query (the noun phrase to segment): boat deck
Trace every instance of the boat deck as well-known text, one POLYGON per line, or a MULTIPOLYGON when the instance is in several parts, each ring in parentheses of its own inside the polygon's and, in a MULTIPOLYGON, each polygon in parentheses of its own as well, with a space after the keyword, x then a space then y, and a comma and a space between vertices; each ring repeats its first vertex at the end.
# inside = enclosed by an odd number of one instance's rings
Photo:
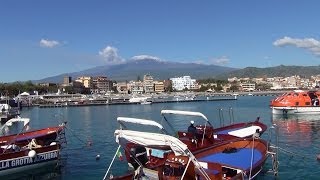
MULTIPOLYGON (((200 160, 198 161, 217 163, 224 165, 241 169, 246 170, 244 169, 249 169, 251 166, 252 149, 250 148, 240 148, 242 149, 237 149, 236 152, 224 153, 223 152, 212 154, 197 159, 200 160)), ((262 153, 256 149, 253 149, 253 159, 252 163, 253 165, 257 163, 262 157, 262 153)))

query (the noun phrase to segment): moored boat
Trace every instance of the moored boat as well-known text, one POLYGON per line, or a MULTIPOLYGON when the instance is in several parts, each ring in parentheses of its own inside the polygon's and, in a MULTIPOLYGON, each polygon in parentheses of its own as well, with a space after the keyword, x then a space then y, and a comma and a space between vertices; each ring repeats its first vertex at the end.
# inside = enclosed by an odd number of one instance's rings
POLYGON ((296 90, 281 94, 283 95, 277 97, 270 102, 270 106, 273 114, 320 114, 320 105, 319 101, 320 95, 320 91, 315 91, 296 90))
POLYGON ((127 130, 115 130, 116 142, 124 149, 128 163, 133 167, 133 170, 127 174, 119 176, 115 176, 108 174, 112 163, 110 165, 105 175, 104 179, 108 178, 113 179, 137 179, 141 178, 162 179, 225 179, 232 178, 239 179, 254 178, 260 173, 263 165, 269 154, 267 142, 263 140, 254 138, 242 139, 238 139, 231 142, 227 142, 214 146, 209 147, 198 152, 192 153, 188 148, 188 146, 176 138, 168 135, 135 131, 127 130))
POLYGON ((0 103, 0 122, 5 122, 12 118, 17 117, 20 113, 20 107, 17 105, 20 103, 15 103, 14 100, 5 100, 7 101, 1 100, 0 103))
POLYGON ((224 126, 218 128, 214 128, 213 126, 205 115, 199 112, 186 111, 174 110, 162 110, 161 114, 164 118, 164 119, 174 131, 178 134, 179 139, 183 142, 188 145, 189 149, 192 151, 196 151, 213 145, 225 141, 229 141, 237 139, 247 138, 256 135, 260 136, 262 134, 267 130, 267 126, 259 121, 260 118, 258 118, 254 121, 236 123, 224 126), (169 114, 174 115, 185 116, 183 117, 190 116, 195 117, 194 120, 198 119, 203 121, 197 124, 193 121, 196 125, 195 126, 195 132, 190 132, 187 130, 181 131, 174 130, 173 126, 170 122, 168 116, 169 114))
POLYGON ((30 131, 4 136, 0 136, 0 177, 8 175, 15 173, 22 172, 49 165, 55 164, 59 161, 61 146, 65 141, 64 132, 65 124, 63 124, 55 127, 51 127, 30 131))

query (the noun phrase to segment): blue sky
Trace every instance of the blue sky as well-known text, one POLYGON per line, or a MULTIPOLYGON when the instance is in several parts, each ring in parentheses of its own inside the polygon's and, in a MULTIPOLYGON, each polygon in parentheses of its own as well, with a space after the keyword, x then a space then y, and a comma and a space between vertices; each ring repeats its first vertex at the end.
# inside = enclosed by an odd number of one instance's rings
POLYGON ((72 0, 57 0, 53 1, 35 0, 23 1, 13 0, 1 1, 0 8, 0 48, 1 72, 0 82, 35 80, 64 73, 73 72, 107 64, 121 63, 133 58, 139 59, 149 57, 166 61, 185 62, 193 62, 207 64, 213 64, 237 68, 254 67, 268 67, 281 65, 320 65, 320 10, 320 1, 270 0, 266 1, 248 0, 237 1, 225 0, 216 1, 212 0, 163 0, 159 1, 149 0, 109 0, 92 0, 88 1, 72 0))

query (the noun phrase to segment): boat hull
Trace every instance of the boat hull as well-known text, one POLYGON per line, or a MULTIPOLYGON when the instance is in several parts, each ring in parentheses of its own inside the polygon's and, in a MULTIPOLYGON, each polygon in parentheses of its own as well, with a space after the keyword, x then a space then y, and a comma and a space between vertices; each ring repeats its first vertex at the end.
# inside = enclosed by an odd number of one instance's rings
POLYGON ((273 115, 274 114, 320 114, 320 106, 311 106, 307 107, 271 107, 273 115))
POLYGON ((33 149, 36 153, 37 154, 33 157, 29 157, 28 154, 31 150, 27 149, 23 151, 13 152, 4 153, 0 155, 0 176, 6 176, 11 174, 23 172, 42 167, 49 165, 53 165, 57 163, 60 155, 60 145, 56 144, 57 145, 52 145, 50 146, 37 148, 33 149))
POLYGON ((39 142, 41 142, 45 144, 49 142, 51 142, 55 140, 59 134, 65 128, 62 126, 58 126, 54 127, 50 127, 38 130, 30 131, 18 134, 16 134, 5 136, 1 136, 0 139, 0 145, 6 145, 6 144, 14 142, 16 145, 23 146, 27 144, 28 144, 31 139, 35 139, 39 142))

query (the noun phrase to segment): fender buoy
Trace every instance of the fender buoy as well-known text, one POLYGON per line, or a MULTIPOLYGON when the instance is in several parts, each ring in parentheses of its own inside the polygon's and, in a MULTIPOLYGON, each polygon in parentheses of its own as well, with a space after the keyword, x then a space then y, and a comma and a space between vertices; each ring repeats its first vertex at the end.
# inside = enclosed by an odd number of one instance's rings
POLYGON ((35 150, 31 150, 28 152, 28 156, 31 158, 34 158, 36 155, 36 151, 35 150))

